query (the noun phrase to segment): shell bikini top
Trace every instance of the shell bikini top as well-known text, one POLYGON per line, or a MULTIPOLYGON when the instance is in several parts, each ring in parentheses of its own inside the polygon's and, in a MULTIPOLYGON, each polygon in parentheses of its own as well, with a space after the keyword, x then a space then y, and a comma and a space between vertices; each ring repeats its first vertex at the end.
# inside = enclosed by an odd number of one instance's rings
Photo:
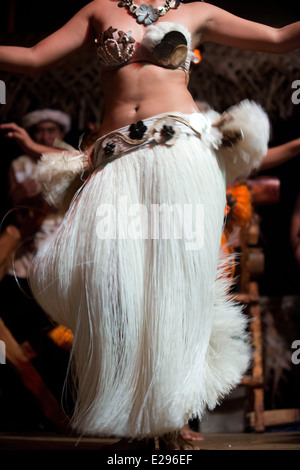
POLYGON ((150 63, 172 69, 180 69, 188 73, 191 62, 197 61, 195 55, 191 48, 191 34, 185 27, 178 23, 163 22, 147 27, 147 31, 140 43, 135 40, 130 31, 126 33, 117 29, 112 27, 108 28, 105 32, 101 33, 96 41, 101 70, 115 70, 130 63, 139 62, 150 63))

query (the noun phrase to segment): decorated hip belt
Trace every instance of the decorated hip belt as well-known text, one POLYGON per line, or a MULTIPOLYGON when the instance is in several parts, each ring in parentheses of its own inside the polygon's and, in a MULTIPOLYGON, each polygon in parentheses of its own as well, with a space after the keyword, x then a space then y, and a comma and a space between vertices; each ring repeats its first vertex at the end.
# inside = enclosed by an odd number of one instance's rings
POLYGON ((94 169, 98 169, 138 147, 152 147, 156 145, 163 145, 172 146, 179 137, 183 137, 187 135, 195 135, 199 137, 211 134, 212 128, 211 122, 203 113, 194 113, 189 115, 165 114, 143 120, 112 132, 98 139, 95 144, 93 154, 91 160, 91 164, 94 169))
POLYGON ((230 147, 240 140, 244 138, 242 129, 227 131, 222 131, 222 127, 225 122, 231 119, 230 114, 226 113, 214 124, 204 113, 180 114, 165 113, 124 127, 105 135, 97 140, 95 144, 90 163, 92 170, 97 170, 102 168, 107 164, 128 153, 138 147, 152 147, 156 145, 161 145, 172 146, 179 137, 183 138, 189 135, 197 136, 203 143, 211 148, 217 149, 221 146, 230 147))

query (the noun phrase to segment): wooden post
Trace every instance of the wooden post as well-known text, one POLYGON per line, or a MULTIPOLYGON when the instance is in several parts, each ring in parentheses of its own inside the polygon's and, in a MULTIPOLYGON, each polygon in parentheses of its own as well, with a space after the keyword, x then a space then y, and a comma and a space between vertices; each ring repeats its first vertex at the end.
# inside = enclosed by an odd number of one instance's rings
MULTIPOLYGON (((249 305, 249 311, 251 319, 253 319, 250 324, 252 336, 253 358, 252 376, 254 381, 263 385, 263 380, 264 376, 263 365, 262 336, 261 315, 260 306, 258 302, 249 305)), ((255 432, 263 432, 265 428, 263 416, 264 416, 264 391, 262 386, 254 387, 253 391, 254 395, 255 432)), ((257 282, 250 282, 249 287, 249 295, 259 296, 259 291, 257 282)))
POLYGON ((11 260, 11 256, 21 239, 21 235, 17 227, 10 225, 5 230, 0 237, 0 282, 5 275, 8 269, 11 260))
MULTIPOLYGON (((252 389, 254 406, 254 428, 256 432, 262 432, 265 430, 264 419, 264 391, 263 386, 264 382, 262 350, 262 338, 261 319, 259 301, 259 291, 257 282, 253 281, 254 278, 262 274, 264 267, 264 255, 261 249, 252 245, 257 244, 259 239, 258 232, 257 227, 251 232, 250 228, 243 228, 240 233, 241 265, 240 288, 240 293, 236 298, 247 305, 247 309, 250 319, 250 327, 252 339, 253 356, 252 359, 252 377, 243 377, 242 384, 252 389)), ((257 222, 254 218, 254 227, 257 222)))
POLYGON ((33 351, 31 350, 29 356, 26 352, 26 349, 20 346, 4 323, 0 317, 0 340, 4 342, 6 347, 6 359, 17 372, 26 388, 31 392, 37 401, 45 416, 54 423, 61 432, 67 432, 69 423, 69 418, 65 414, 55 398, 46 385, 31 362, 29 357, 32 357, 33 351))
POLYGON ((247 181, 247 185, 251 194, 252 205, 257 207, 267 205, 273 205, 278 203, 280 199, 280 180, 277 178, 265 176, 259 176, 254 179, 250 179, 247 181))

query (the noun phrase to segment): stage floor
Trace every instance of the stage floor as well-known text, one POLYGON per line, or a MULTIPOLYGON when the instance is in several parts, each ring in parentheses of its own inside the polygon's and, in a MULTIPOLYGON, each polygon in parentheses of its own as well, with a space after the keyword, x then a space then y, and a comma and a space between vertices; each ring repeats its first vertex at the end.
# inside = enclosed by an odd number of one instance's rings
MULTIPOLYGON (((203 440, 198 442, 201 450, 219 450, 223 451, 228 450, 261 450, 270 451, 274 450, 279 451, 296 450, 300 450, 300 432, 283 432, 228 434, 222 434, 208 433, 203 435, 203 440)), ((77 438, 43 433, 39 434, 24 434, 0 433, 0 450, 75 450, 100 450, 105 446, 118 442, 113 439, 87 438, 77 438)))

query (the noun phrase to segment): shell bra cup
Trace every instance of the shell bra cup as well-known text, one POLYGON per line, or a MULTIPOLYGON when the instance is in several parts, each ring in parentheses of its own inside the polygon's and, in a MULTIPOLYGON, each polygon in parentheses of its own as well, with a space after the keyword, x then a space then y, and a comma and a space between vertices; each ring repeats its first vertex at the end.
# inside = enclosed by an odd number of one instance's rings
POLYGON ((96 41, 98 46, 97 52, 99 59, 101 70, 113 70, 134 62, 141 62, 150 63, 167 68, 184 70, 187 73, 195 56, 191 48, 191 34, 185 27, 178 23, 163 22, 149 26, 140 44, 133 37, 131 31, 126 33, 115 28, 111 27, 99 35, 99 37, 96 41))

